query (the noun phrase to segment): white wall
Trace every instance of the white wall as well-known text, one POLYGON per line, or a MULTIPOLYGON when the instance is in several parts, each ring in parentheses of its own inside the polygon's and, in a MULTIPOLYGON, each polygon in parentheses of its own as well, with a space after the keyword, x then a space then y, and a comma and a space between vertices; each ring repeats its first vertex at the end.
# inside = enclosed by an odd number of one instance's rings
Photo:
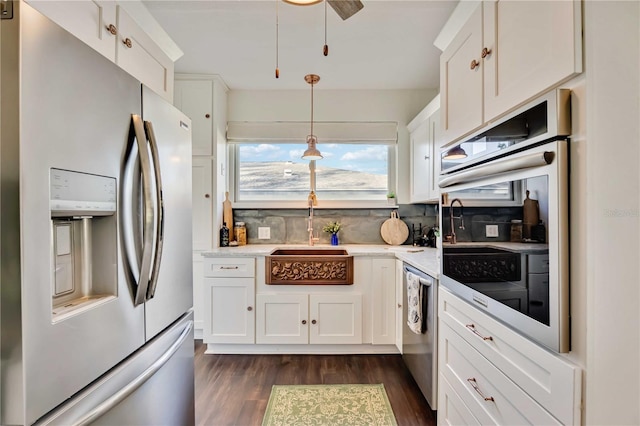
MULTIPOLYGON (((314 88, 314 121, 398 121, 398 147, 397 165, 398 203, 409 203, 408 185, 409 179, 409 137, 406 126, 437 93, 437 90, 321 90, 322 80, 314 88)), ((230 91, 228 95, 228 121, 309 121, 311 112, 310 88, 306 90, 286 91, 230 91)))
POLYGON ((640 3, 620 1, 584 1, 585 26, 586 108, 587 119, 586 168, 581 186, 574 189, 585 193, 585 225, 581 230, 587 235, 578 237, 587 247, 583 249, 586 255, 580 274, 586 281, 587 340, 586 345, 586 401, 585 424, 640 424, 640 151, 640 3))

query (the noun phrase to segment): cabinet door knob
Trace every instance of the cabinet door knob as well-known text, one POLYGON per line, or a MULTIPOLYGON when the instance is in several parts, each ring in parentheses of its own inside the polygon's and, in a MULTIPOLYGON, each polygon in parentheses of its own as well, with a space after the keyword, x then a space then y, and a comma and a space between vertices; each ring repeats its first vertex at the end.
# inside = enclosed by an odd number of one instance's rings
POLYGON ((205 118, 209 119, 210 118, 210 114, 208 113, 206 113, 205 116, 205 118))
POLYGON ((252 311, 254 309, 250 306, 248 306, 247 309, 248 311, 252 311))
POLYGON ((302 324, 305 325, 307 324, 307 321, 306 320, 302 320, 302 324))
POLYGON ((205 194, 205 198, 210 198, 210 194, 205 194))
POLYGON ((316 324, 317 322, 314 318, 312 321, 312 324, 316 324))
POLYGON ((398 308, 402 308, 402 304, 399 304, 398 302, 397 306, 398 308))
POLYGON ((425 155, 424 158, 426 160, 428 160, 430 157, 427 155, 425 155))
POLYGON ((109 24, 106 28, 110 34, 115 35, 117 34, 117 29, 113 24, 109 24))
POLYGON ((123 40, 123 44, 128 48, 132 48, 132 40, 129 38, 127 38, 123 40))
POLYGON ((482 51, 481 53, 481 57, 484 58, 486 57, 492 53, 492 50, 485 47, 482 51))
POLYGON ((473 70, 474 70, 480 66, 480 63, 474 59, 474 60, 471 61, 470 65, 470 69, 473 70))

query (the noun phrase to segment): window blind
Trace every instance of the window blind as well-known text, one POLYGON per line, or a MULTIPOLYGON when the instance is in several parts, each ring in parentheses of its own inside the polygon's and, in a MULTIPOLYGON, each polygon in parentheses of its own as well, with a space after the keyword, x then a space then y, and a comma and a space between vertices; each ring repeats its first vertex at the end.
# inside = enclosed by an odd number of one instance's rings
MULTIPOLYGON (((317 137, 319 143, 337 143, 342 142, 346 143, 387 144, 397 144, 397 122, 314 122, 314 133, 317 137)), ((310 122, 267 122, 229 121, 227 125, 227 142, 232 143, 274 141, 281 143, 306 143, 306 138, 310 131, 310 122)))

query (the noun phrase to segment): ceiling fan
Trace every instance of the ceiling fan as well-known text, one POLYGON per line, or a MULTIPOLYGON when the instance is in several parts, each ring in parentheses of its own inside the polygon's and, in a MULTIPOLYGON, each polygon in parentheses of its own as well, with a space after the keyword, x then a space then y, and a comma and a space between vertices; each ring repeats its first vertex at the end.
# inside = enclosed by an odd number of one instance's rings
MULTIPOLYGON (((327 2, 340 17, 345 20, 352 16, 356 13, 363 8, 363 3, 359 0, 326 0, 327 2)), ((324 0, 282 0, 288 3, 296 5, 310 5, 319 3, 324 0)))

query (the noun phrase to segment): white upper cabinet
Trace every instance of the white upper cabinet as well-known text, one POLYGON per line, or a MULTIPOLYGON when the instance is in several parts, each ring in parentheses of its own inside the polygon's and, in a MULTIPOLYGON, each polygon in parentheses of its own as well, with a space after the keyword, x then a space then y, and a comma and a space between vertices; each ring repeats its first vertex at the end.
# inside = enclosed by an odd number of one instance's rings
POLYGON ((208 156, 213 155, 214 99, 214 80, 188 80, 181 76, 176 76, 174 99, 174 104, 192 120, 192 155, 203 155, 208 156))
POLYGON ((484 71, 485 116, 487 120, 491 119, 582 71, 582 55, 580 12, 580 3, 572 1, 526 1, 522 2, 506 1, 488 1, 483 4, 484 42, 482 47, 488 52, 483 59, 484 71))
MULTIPOLYGON (((115 1, 103 0, 54 1, 48 0, 27 0, 30 5, 123 69, 169 101, 173 101, 173 85, 174 65, 173 60, 133 18, 124 8, 115 1)), ((139 14, 144 15, 147 22, 155 22, 143 6, 131 2, 129 6, 139 14)), ((172 43, 171 50, 175 52, 180 50, 172 43)))
POLYGON ((118 30, 118 41, 116 45, 116 63, 123 69, 169 101, 173 101, 174 64, 171 60, 143 29, 139 27, 123 7, 118 6, 117 10, 118 30))
POLYGON ((483 85, 480 53, 482 49, 482 6, 480 2, 476 10, 441 55, 440 66, 441 112, 442 133, 445 141, 450 141, 466 133, 474 130, 483 124, 483 85))
POLYGON ((492 0, 477 3, 467 20, 457 31, 443 51, 440 63, 442 127, 443 145, 469 134, 484 124, 501 116, 546 91, 556 87, 582 71, 582 36, 581 3, 577 1, 498 1, 492 0))
POLYGON ((45 0, 27 0, 30 5, 43 14, 100 53, 115 63, 115 47, 117 36, 116 3, 112 1, 95 0, 91 1, 68 1, 64 2, 45 0))
POLYGON ((431 201, 438 201, 440 192, 438 182, 440 167, 440 158, 439 154, 440 148, 440 96, 438 95, 407 125, 410 133, 410 202, 415 203, 431 201))

